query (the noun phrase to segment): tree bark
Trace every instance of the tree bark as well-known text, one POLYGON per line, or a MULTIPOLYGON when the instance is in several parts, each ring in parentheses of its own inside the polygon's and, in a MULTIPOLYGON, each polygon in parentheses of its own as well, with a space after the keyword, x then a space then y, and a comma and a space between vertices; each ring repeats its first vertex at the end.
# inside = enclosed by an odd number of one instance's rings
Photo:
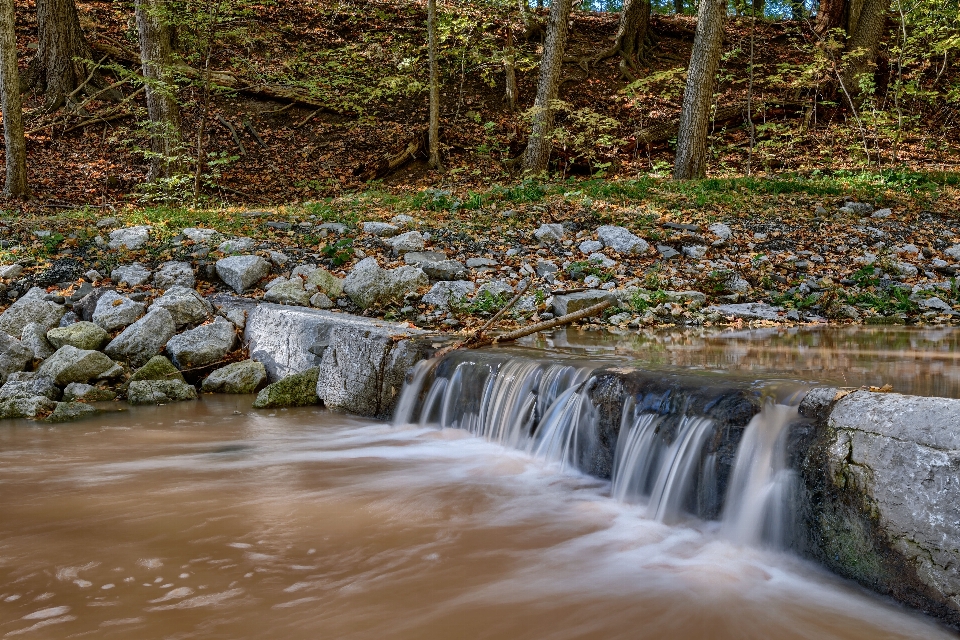
POLYGON ((429 95, 429 120, 428 143, 429 157, 428 164, 430 168, 437 169, 441 168, 439 152, 439 85, 436 28, 436 0, 428 0, 428 38, 430 82, 429 95))
POLYGON ((540 173, 547 170, 552 146, 552 136, 554 116, 552 104, 557 99, 561 71, 568 30, 568 21, 574 0, 552 0, 547 34, 540 66, 538 85, 531 122, 530 138, 524 154, 523 163, 524 170, 531 173, 540 173))
POLYGON ((151 139, 151 165, 148 179, 153 180, 170 177, 178 172, 181 162, 179 157, 182 153, 180 109, 175 96, 176 87, 173 81, 171 60, 172 50, 172 28, 162 14, 164 0, 137 0, 135 7, 141 50, 142 72, 146 82, 146 97, 151 139))
POLYGON ((84 61, 91 59, 91 51, 81 31, 75 0, 36 0, 38 31, 38 48, 27 75, 24 88, 35 88, 45 95, 47 108, 52 111, 63 105, 67 97, 79 87, 90 71, 84 61))
POLYGON ((23 121, 22 106, 17 59, 14 0, 0 0, 0 106, 2 110, 5 147, 6 174, 4 195, 10 197, 24 197, 28 195, 26 168, 26 148, 23 121))
POLYGON ((856 18, 855 26, 850 30, 847 46, 847 56, 843 71, 843 80, 846 90, 853 99, 860 96, 869 83, 866 76, 872 74, 880 42, 886 23, 891 0, 865 0, 859 8, 856 18))
POLYGON ((844 28, 846 23, 845 16, 847 12, 848 0, 820 0, 819 7, 815 23, 815 31, 822 36, 832 29, 844 28))
POLYGON ((649 29, 651 10, 651 0, 625 0, 621 13, 618 29, 613 45, 599 56, 597 60, 603 60, 619 53, 622 58, 619 67, 622 74, 630 81, 636 80, 639 69, 639 62, 643 57, 643 52, 649 29))
POLYGON ((765 0, 752 0, 752 17, 763 17, 765 10, 765 0))
POLYGON ((503 59, 505 82, 505 99, 508 110, 512 112, 516 110, 518 99, 518 91, 515 70, 515 51, 512 31, 508 26, 506 37, 506 44, 503 54, 503 59))
POLYGON ((723 30, 726 13, 726 0, 700 0, 695 39, 688 71, 680 122, 674 171, 674 178, 679 180, 705 177, 707 156, 706 142, 710 115, 720 58, 723 30))
POLYGON ((674 5, 676 15, 682 15, 684 12, 684 0, 674 0, 674 5))

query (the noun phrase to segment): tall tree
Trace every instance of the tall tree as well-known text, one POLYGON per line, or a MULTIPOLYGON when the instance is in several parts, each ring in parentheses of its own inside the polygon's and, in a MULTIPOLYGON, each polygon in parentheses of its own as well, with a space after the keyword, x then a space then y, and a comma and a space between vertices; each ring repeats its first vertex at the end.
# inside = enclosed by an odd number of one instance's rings
POLYGON ((440 106, 438 64, 437 41, 436 27, 437 15, 436 0, 428 0, 428 43, 430 86, 429 91, 429 117, 428 140, 429 155, 428 166, 438 170, 441 166, 439 152, 439 110, 440 106))
POLYGON ((648 34, 651 11, 651 0, 625 0, 621 13, 617 32, 613 45, 599 55, 597 61, 619 54, 621 58, 619 67, 622 74, 631 81, 635 80, 648 34))
POLYGON ((505 94, 504 98, 507 104, 508 110, 512 112, 516 110, 518 98, 518 89, 516 79, 515 67, 516 51, 514 45, 512 29, 508 26, 506 29, 506 43, 503 53, 503 61, 505 81, 505 94))
POLYGON ((14 0, 0 0, 0 106, 2 110, 5 147, 6 174, 4 196, 23 197, 28 195, 26 171, 26 148, 24 132, 20 86, 17 60, 14 0))
POLYGON ((531 133, 523 158, 523 165, 525 172, 540 173, 547 169, 552 147, 552 139, 554 116, 553 104, 558 94, 563 57, 566 45, 568 22, 574 0, 552 0, 547 34, 541 59, 537 90, 531 121, 531 133))
POLYGON ((674 5, 676 15, 682 15, 684 12, 684 0, 674 0, 674 5))
POLYGON ((172 73, 172 29, 165 11, 164 0, 136 0, 135 13, 139 34, 143 75, 146 83, 146 98, 150 127, 151 147, 149 180, 175 175, 180 167, 180 156, 182 152, 180 110, 176 99, 172 73))
POLYGON ((25 88, 34 88, 45 94, 47 107, 53 111, 63 105, 67 97, 81 85, 88 74, 87 63, 91 56, 91 50, 84 37, 81 29, 75 0, 36 0, 38 31, 38 48, 25 79, 25 88))
POLYGON ((844 58, 840 71, 840 78, 845 92, 854 101, 860 93, 865 79, 863 75, 872 71, 891 5, 891 0, 821 0, 815 27, 818 34, 825 35, 832 30, 839 29, 845 40, 843 44, 844 58))
POLYGON ((727 6, 725 0, 700 0, 694 43, 688 70, 678 134, 676 155, 673 175, 675 179, 691 179, 704 177, 706 172, 707 152, 706 142, 711 109, 720 59, 723 31, 727 6))

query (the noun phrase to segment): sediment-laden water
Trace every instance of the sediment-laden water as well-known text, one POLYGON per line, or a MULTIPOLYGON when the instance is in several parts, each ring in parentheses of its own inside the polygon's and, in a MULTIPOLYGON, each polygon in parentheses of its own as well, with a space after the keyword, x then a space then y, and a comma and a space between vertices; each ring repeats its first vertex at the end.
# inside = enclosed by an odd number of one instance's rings
MULTIPOLYGON (((583 475, 567 464, 561 437, 540 453, 508 440, 507 402, 470 428, 438 428, 433 417, 392 426, 311 409, 252 413, 247 400, 205 397, 202 401, 110 414, 97 421, 52 427, 21 423, 0 426, 0 638, 459 638, 842 639, 952 638, 952 633, 788 554, 744 543, 746 536, 726 521, 705 521, 676 510, 669 519, 651 514, 650 485, 618 476, 612 484, 583 475)), ((734 476, 730 483, 763 494, 777 489, 773 476, 734 476)), ((573 368, 552 378, 557 399, 584 375, 573 368)), ((627 417, 638 443, 653 417, 634 409, 627 417)), ((777 439, 776 433, 756 432, 750 455, 773 460, 763 442, 777 439)), ((667 446, 656 456, 634 444, 630 454, 661 470, 667 446)), ((743 505, 733 521, 755 532, 757 515, 743 505)), ((458 413, 437 391, 436 416, 458 413)), ((781 405, 761 421, 775 429, 781 405)), ((497 397, 509 398, 513 389, 506 384, 497 397)), ((702 425, 685 426, 695 440, 702 425)))

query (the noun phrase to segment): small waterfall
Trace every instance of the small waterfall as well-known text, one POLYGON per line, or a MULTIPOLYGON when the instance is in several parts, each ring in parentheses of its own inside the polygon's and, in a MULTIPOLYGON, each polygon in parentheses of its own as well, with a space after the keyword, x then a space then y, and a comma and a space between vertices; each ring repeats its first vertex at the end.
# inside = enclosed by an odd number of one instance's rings
POLYGON ((794 473, 787 464, 787 448, 788 426, 799 416, 797 406, 774 403, 768 400, 760 411, 748 424, 740 443, 729 488, 723 518, 722 530, 728 538, 746 544, 756 545, 765 544, 781 548, 788 546, 791 529, 789 523, 790 512, 789 505, 796 480, 794 473))
POLYGON ((790 528, 785 524, 793 478, 786 462, 786 441, 790 424, 798 418, 797 407, 768 401, 757 414, 756 389, 721 386, 701 378, 680 379, 634 371, 632 387, 605 384, 623 373, 513 357, 497 352, 459 351, 436 361, 420 362, 411 373, 399 399, 395 420, 397 425, 463 429, 503 446, 519 449, 564 467, 611 478, 611 496, 618 501, 645 505, 648 517, 671 524, 688 514, 707 519, 721 518, 724 535, 745 543, 783 545, 790 528))

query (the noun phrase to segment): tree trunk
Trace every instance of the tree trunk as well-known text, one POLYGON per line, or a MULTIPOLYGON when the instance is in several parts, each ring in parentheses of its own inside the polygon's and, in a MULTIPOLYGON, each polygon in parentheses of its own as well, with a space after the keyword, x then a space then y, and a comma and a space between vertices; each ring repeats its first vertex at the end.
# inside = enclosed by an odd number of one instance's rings
POLYGON ((789 0, 789 4, 790 6, 792 19, 796 21, 803 20, 806 16, 806 10, 804 0, 789 0))
POLYGON ((17 57, 14 0, 0 0, 0 105, 2 109, 5 149, 6 177, 4 191, 4 196, 24 197, 29 194, 26 175, 26 152, 19 75, 17 65, 17 57))
POLYGON ((618 29, 613 45, 598 56, 597 61, 610 57, 619 53, 621 57, 620 71, 630 81, 636 80, 636 74, 639 70, 639 62, 643 57, 643 52, 648 33, 651 13, 651 0, 625 0, 621 13, 618 29))
POLYGON ((854 25, 849 32, 849 39, 847 45, 847 55, 842 75, 845 88, 852 98, 860 96, 870 83, 867 76, 872 74, 881 38, 887 21, 891 0, 865 0, 859 8, 854 25))
POLYGON ((765 10, 765 0, 752 0, 752 17, 763 17, 765 10))
POLYGON ((150 124, 151 150, 151 166, 148 178, 152 180, 170 177, 178 172, 182 153, 180 111, 175 95, 175 87, 171 71, 172 29, 162 12, 164 0, 136 0, 135 10, 141 49, 142 70, 146 83, 146 100, 150 124))
POLYGON ((550 155, 552 148, 553 112, 552 103, 557 97, 568 28, 568 21, 574 0, 552 0, 548 29, 541 62, 536 96, 532 116, 530 138, 524 154, 523 165, 525 171, 532 173, 540 173, 547 170, 550 155))
POLYGON ((674 5, 676 15, 682 15, 684 12, 684 0, 674 0, 674 5))
POLYGON ((695 38, 688 71, 681 115, 674 171, 674 178, 679 180, 705 177, 707 156, 706 142, 710 115, 720 58, 724 23, 726 14, 726 0, 700 0, 695 38))
POLYGON ((437 169, 441 167, 439 152, 439 111, 440 105, 437 51, 436 30, 436 0, 428 0, 428 43, 430 84, 429 91, 429 119, 428 142, 429 157, 428 164, 430 168, 437 169))
POLYGON ((516 110, 518 99, 518 91, 515 70, 515 52, 512 31, 508 26, 506 45, 503 54, 503 59, 505 79, 505 99, 508 110, 512 112, 516 110))
POLYGON ((848 0, 820 0, 819 7, 815 23, 815 29, 818 34, 823 35, 833 29, 840 28, 844 28, 846 23, 845 16, 847 13, 847 8, 848 0))
POLYGON ((45 94, 47 107, 52 111, 63 105, 67 97, 79 87, 89 73, 86 63, 82 62, 90 59, 91 51, 81 31, 75 0, 36 0, 38 28, 38 48, 27 75, 24 88, 34 88, 45 94))

